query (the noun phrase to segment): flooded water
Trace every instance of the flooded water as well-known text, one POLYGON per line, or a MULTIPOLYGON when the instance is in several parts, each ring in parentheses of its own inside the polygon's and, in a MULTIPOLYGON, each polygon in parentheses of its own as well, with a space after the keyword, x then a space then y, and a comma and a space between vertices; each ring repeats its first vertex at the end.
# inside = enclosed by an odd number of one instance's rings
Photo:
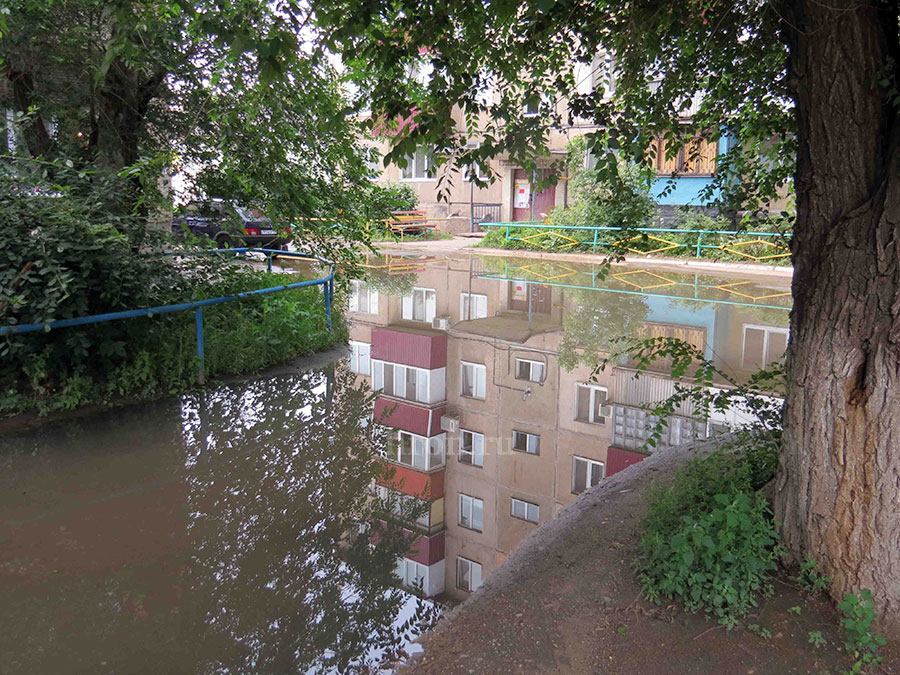
MULTIPOLYGON (((478 587, 538 525, 548 521, 586 489, 646 456, 647 425, 656 422, 646 407, 672 394, 675 384, 663 362, 635 380, 634 362, 622 358, 592 378, 593 354, 617 337, 677 337, 695 347, 723 373, 720 387, 782 357, 787 337, 790 279, 697 275, 652 268, 594 266, 460 255, 446 258, 371 258, 365 279, 353 283, 350 300, 351 356, 329 368, 227 385, 170 400, 105 413, 0 438, 0 673, 220 673, 353 672, 396 659, 419 630, 437 618, 441 603, 462 600, 478 587)), ((705 436, 742 420, 734 410, 701 422, 683 405, 668 422, 658 448, 705 436)))

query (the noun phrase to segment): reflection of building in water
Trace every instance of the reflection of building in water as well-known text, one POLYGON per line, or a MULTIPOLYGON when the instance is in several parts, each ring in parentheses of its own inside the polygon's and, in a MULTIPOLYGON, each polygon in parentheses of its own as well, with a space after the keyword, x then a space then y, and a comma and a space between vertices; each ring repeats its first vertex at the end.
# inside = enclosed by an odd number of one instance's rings
MULTIPOLYGON (((400 564, 401 577, 409 584, 421 581, 425 593, 462 598, 477 587, 539 523, 548 521, 586 489, 645 457, 642 450, 654 420, 647 408, 675 393, 667 362, 653 363, 650 371, 635 380, 634 363, 623 361, 591 378, 591 368, 581 364, 568 371, 559 363, 567 332, 589 345, 593 335, 626 328, 636 337, 677 337, 696 347, 718 366, 736 377, 758 369, 759 364, 780 358, 785 348, 787 313, 783 307, 741 306, 721 293, 704 300, 672 295, 673 285, 688 283, 678 274, 672 283, 654 282, 669 293, 665 296, 634 285, 636 278, 618 274, 632 286, 612 280, 600 289, 597 272, 572 265, 530 265, 529 273, 497 278, 477 258, 427 260, 413 273, 410 261, 376 261, 366 280, 353 282, 351 293, 351 369, 369 379, 377 392, 375 418, 390 428, 394 441, 386 459, 397 468, 392 488, 430 502, 411 558, 400 564)), ((697 422, 689 403, 683 403, 669 421, 657 447, 667 447, 704 436, 728 419, 697 422)), ((703 279, 710 288, 725 282, 703 279)))

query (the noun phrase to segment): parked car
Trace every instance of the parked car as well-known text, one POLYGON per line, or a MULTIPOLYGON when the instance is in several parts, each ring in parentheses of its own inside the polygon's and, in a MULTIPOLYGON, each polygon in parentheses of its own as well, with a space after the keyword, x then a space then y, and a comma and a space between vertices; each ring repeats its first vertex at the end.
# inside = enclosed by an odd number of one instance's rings
POLYGON ((269 219, 256 209, 242 207, 217 199, 191 202, 184 207, 173 217, 172 225, 175 235, 183 237, 185 228, 196 237, 207 237, 215 241, 219 248, 247 246, 282 250, 288 242, 289 230, 278 230, 269 219))

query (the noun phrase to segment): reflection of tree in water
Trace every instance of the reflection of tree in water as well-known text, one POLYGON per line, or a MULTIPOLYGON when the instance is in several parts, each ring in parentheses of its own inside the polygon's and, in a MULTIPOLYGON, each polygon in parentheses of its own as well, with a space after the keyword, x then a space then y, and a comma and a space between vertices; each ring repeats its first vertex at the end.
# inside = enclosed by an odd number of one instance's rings
MULTIPOLYGON (((393 657, 406 640, 396 617, 404 604, 409 613, 410 595, 398 589, 392 572, 408 545, 399 526, 378 524, 381 505, 370 499, 370 487, 381 470, 376 449, 385 442, 376 425, 366 424, 372 399, 364 386, 354 386, 352 377, 342 366, 336 370, 261 381, 190 398, 182 410, 190 457, 192 567, 192 602, 206 627, 196 632, 205 636, 197 651, 205 660, 204 672, 288 672, 335 669, 340 672, 363 669, 367 661, 393 657), (382 534, 374 547, 359 531, 374 524, 382 534)), ((415 600, 413 630, 436 619, 437 610, 431 603, 415 600)))
POLYGON ((597 366, 598 352, 609 351, 610 341, 630 339, 637 335, 647 316, 649 309, 642 296, 612 293, 583 289, 572 289, 569 294, 572 304, 565 313, 563 321, 564 332, 559 349, 559 363, 567 369, 572 369, 580 363, 593 367, 597 366))
POLYGON ((377 290, 381 294, 390 297, 401 297, 410 293, 415 285, 418 277, 416 273, 411 272, 403 273, 390 273, 384 270, 379 270, 371 269, 366 271, 365 280, 369 285, 377 290))

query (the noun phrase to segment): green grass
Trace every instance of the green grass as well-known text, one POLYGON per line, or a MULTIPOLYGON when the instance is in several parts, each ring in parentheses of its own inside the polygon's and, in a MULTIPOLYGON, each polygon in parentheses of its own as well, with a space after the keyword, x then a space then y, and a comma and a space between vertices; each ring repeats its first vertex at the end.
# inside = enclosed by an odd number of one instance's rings
MULTIPOLYGON (((188 390, 195 386, 198 371, 194 311, 153 317, 145 317, 80 328, 61 329, 42 336, 62 339, 65 331, 92 331, 108 338, 101 341, 94 367, 60 368, 52 341, 25 361, 23 376, 17 382, 5 381, 0 392, 0 417, 31 410, 44 414, 60 410, 70 410, 86 405, 108 405, 122 399, 151 399, 188 390)), ((313 286, 244 299, 204 308, 205 348, 205 370, 207 378, 253 372, 298 357, 322 351, 347 340, 347 331, 340 314, 333 306, 333 333, 328 333, 321 288, 313 286)), ((204 298, 299 281, 298 275, 248 272, 225 281, 200 287, 198 295, 204 298)), ((70 334, 64 337, 69 341, 79 336, 70 334)))

